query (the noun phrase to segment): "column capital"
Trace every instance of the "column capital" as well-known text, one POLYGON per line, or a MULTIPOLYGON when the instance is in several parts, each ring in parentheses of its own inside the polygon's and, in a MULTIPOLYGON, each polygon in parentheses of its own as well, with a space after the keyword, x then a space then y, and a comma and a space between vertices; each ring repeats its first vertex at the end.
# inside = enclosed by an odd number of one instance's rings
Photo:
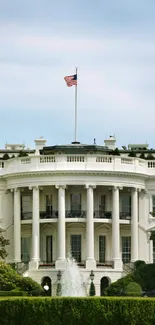
POLYGON ((95 189, 96 187, 96 185, 94 184, 86 184, 85 187, 86 189, 90 188, 95 189))
POLYGON ((123 186, 119 185, 115 185, 111 188, 115 191, 118 190, 123 190, 123 186))
POLYGON ((56 184, 55 187, 57 189, 61 189, 59 188, 66 189, 67 189, 67 185, 63 184, 56 184))
POLYGON ((34 190, 32 189, 39 190, 43 189, 38 186, 40 185, 32 185, 34 186, 29 186, 29 190, 34 190))
POLYGON ((16 193, 14 192, 19 192, 20 190, 20 188, 18 187, 14 187, 16 188, 11 188, 10 191, 16 193))
POLYGON ((140 188, 136 187, 132 187, 132 191, 135 192, 139 193, 143 190, 140 188))

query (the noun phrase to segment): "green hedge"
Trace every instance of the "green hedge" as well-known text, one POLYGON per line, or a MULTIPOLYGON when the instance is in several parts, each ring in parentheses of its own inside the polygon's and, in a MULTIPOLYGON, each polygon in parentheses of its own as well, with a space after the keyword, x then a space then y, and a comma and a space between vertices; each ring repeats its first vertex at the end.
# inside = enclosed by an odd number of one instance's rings
POLYGON ((155 325, 155 300, 146 298, 118 298, 114 297, 102 298, 98 297, 78 298, 64 298, 60 297, 56 298, 23 298, 0 298, 0 325, 32 325, 32 323, 36 325, 155 325))
POLYGON ((17 291, 13 290, 11 291, 0 291, 0 297, 5 297, 12 296, 16 297, 15 296, 17 297, 18 296, 27 296, 27 293, 22 291, 17 291))

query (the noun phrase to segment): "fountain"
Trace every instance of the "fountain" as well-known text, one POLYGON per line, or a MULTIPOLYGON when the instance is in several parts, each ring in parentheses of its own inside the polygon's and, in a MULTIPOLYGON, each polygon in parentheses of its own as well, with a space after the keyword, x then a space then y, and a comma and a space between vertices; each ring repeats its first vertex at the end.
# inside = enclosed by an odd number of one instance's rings
POLYGON ((84 282, 78 266, 73 258, 70 257, 66 259, 66 268, 62 276, 61 283, 61 287, 62 287, 61 291, 61 295, 63 296, 74 297, 82 297, 86 296, 86 295, 85 283, 84 282))

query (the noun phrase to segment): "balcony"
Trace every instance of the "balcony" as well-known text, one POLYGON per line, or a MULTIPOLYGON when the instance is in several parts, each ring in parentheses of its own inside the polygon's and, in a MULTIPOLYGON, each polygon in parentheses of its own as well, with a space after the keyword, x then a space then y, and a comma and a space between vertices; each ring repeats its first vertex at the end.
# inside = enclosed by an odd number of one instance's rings
MULTIPOLYGON (((66 212, 65 210, 65 218, 86 218, 87 216, 87 212, 86 210, 76 211, 67 210, 66 212)), ((99 210, 95 210, 94 213, 94 219, 112 219, 112 211, 105 211, 103 212, 99 210)), ((50 213, 45 211, 40 211, 40 219, 57 219, 58 217, 58 210, 54 210, 50 213)), ((25 213, 21 213, 21 220, 32 220, 32 212, 23 212, 25 213)), ((131 213, 125 212, 120 212, 120 219, 123 220, 131 220, 131 213)))
POLYGON ((58 218, 58 211, 56 210, 54 210, 50 213, 46 211, 40 211, 40 219, 53 219, 58 218))
POLYGON ((80 210, 82 211, 66 211, 66 213, 65 217, 68 218, 86 218, 86 211, 80 210))
POLYGON ((32 212, 25 212, 23 213, 22 211, 21 216, 21 220, 31 220, 32 218, 32 212))
POLYGON ((112 219, 112 212, 110 211, 104 211, 104 212, 97 210, 98 211, 94 211, 94 218, 97 219, 112 219))
POLYGON ((131 212, 120 212, 120 219, 123 220, 131 220, 131 212))
POLYGON ((113 268, 113 261, 103 261, 105 262, 96 261, 96 264, 97 268, 113 268))

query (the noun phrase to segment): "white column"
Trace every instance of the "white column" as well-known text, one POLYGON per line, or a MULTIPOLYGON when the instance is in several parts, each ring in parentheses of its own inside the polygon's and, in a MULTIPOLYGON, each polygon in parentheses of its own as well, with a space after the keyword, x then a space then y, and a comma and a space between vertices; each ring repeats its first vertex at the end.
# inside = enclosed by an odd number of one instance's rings
POLYGON ((153 202, 152 193, 149 197, 149 217, 151 217, 150 211, 151 212, 153 212, 153 202))
POLYGON ((20 197, 20 190, 21 189, 17 188, 15 189, 14 190, 14 262, 16 263, 21 261, 21 214, 20 197))
POLYGON ((65 185, 63 186, 56 186, 56 187, 58 190, 58 252, 56 264, 56 268, 59 269, 64 268, 65 264, 66 254, 66 236, 65 217, 65 190, 66 186, 65 185))
POLYGON ((119 215, 119 187, 115 186, 112 191, 113 191, 112 196, 112 258, 114 265, 114 269, 122 269, 122 262, 120 254, 120 234, 119 215))
POLYGON ((40 232, 39 213, 39 188, 40 187, 37 186, 33 187, 33 208, 32 227, 32 258, 30 264, 30 268, 33 269, 37 269, 40 259, 40 232))
POLYGON ((133 188, 132 190, 131 201, 131 262, 134 262, 138 260, 138 192, 137 188, 133 188))
POLYGON ((94 185, 88 185, 87 187, 86 185, 87 191, 87 216, 86 235, 86 268, 88 269, 92 269, 96 268, 96 262, 94 258, 94 218, 93 220, 94 212, 94 193, 93 191, 95 187, 94 185))

